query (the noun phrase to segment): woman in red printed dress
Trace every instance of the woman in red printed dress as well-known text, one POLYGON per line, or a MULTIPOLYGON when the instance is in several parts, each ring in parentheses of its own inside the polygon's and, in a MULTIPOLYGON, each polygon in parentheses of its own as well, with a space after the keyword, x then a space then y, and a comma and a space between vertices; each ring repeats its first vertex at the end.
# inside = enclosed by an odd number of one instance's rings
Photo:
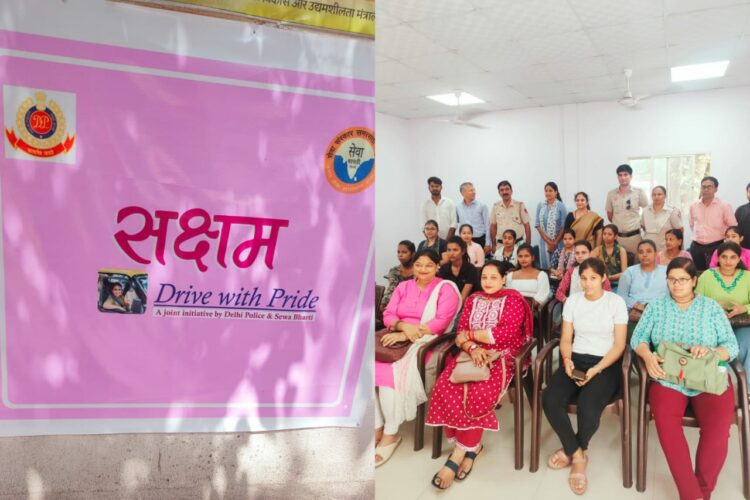
POLYGON ((446 437, 455 447, 444 467, 433 477, 432 484, 439 489, 447 489, 455 480, 463 480, 471 471, 475 459, 482 450, 481 439, 484 430, 497 431, 499 426, 494 409, 502 394, 506 392, 514 374, 514 358, 532 336, 533 322, 531 310, 523 296, 515 290, 503 289, 506 272, 511 268, 505 263, 490 260, 481 270, 481 291, 471 295, 467 300, 460 318, 456 343, 463 351, 469 353, 476 366, 489 362, 490 351, 498 351, 505 360, 504 369, 500 357, 492 364, 489 381, 468 383, 465 403, 464 398, 464 384, 454 384, 449 379, 457 364, 455 358, 449 359, 444 370, 440 375, 431 395, 427 425, 444 426, 446 437))

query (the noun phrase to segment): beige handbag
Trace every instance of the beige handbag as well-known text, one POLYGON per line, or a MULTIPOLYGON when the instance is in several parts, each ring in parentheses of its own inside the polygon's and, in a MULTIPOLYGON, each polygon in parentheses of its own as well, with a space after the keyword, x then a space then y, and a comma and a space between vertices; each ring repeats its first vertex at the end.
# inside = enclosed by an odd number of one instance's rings
POLYGON ((454 384, 473 382, 485 381, 489 379, 491 366, 502 354, 497 351, 492 350, 488 351, 489 357, 489 362, 482 366, 476 366, 472 361, 470 354, 462 351, 456 359, 456 365, 449 379, 454 384))

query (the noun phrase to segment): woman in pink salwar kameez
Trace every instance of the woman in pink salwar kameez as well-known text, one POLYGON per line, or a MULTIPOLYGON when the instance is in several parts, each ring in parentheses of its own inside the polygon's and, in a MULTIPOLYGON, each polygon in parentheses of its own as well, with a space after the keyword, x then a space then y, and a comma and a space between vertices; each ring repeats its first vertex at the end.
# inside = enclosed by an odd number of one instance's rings
POLYGON ((426 424, 433 426, 444 426, 446 437, 455 447, 444 467, 433 477, 432 484, 439 489, 447 489, 455 479, 462 480, 470 473, 475 459, 482 450, 481 440, 484 430, 497 431, 499 426, 494 408, 507 389, 514 375, 514 359, 532 336, 533 322, 531 310, 525 298, 517 291, 503 288, 506 271, 510 268, 506 262, 490 261, 482 268, 481 279, 482 292, 475 293, 467 299, 458 325, 456 344, 465 352, 469 353, 476 366, 488 363, 490 351, 499 351, 501 357, 492 363, 489 379, 485 381, 455 384, 449 380, 457 364, 455 357, 449 359, 432 392, 426 424))
POLYGON ((407 339, 413 343, 404 357, 393 363, 375 362, 375 379, 377 390, 375 401, 376 411, 375 441, 376 445, 375 466, 380 466, 390 458, 401 440, 398 430, 401 423, 415 418, 417 407, 428 400, 417 366, 417 353, 420 344, 427 342, 446 331, 453 324, 460 302, 460 294, 455 284, 437 277, 439 256, 431 250, 420 250, 415 254, 413 267, 415 279, 402 282, 397 286, 383 315, 384 324, 392 332, 382 337, 384 346, 407 339))

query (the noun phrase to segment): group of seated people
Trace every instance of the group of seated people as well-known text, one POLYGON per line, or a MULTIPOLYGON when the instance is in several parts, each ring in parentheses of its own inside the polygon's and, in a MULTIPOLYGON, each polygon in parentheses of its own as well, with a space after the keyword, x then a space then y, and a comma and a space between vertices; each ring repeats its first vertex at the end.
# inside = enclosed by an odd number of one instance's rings
POLYGON ((750 305, 750 252, 740 246, 743 238, 736 226, 729 227, 711 259, 711 268, 700 274, 688 253, 683 250, 683 235, 680 229, 667 230, 662 250, 649 238, 637 243, 637 255, 630 256, 618 242, 618 228, 612 224, 601 227, 600 245, 594 248, 590 240, 577 240, 573 230, 565 230, 554 268, 543 270, 535 267, 535 250, 527 243, 516 245, 514 234, 502 235, 503 244, 488 261, 471 239, 472 227, 465 223, 457 236, 442 240, 437 237, 437 222, 428 220, 424 228, 425 239, 418 247, 406 240, 398 244, 399 265, 389 271, 387 288, 380 306, 388 333, 381 338, 384 345, 409 339, 413 344, 405 356, 394 363, 376 362, 376 467, 386 463, 400 442, 399 425, 415 417, 417 406, 430 400, 426 425, 443 426, 453 450, 444 466, 432 477, 431 485, 443 490, 471 474, 477 456, 483 452, 483 430, 497 431, 499 424, 494 410, 514 376, 514 360, 533 333, 533 307, 543 305, 553 296, 563 304, 560 349, 562 363, 550 380, 543 399, 543 411, 562 444, 547 460, 549 469, 569 469, 569 488, 579 496, 587 491, 587 448, 600 423, 601 412, 619 389, 621 359, 627 344, 643 359, 652 380, 649 397, 660 442, 681 499, 709 499, 727 453, 728 429, 734 417, 732 386, 722 395, 696 392, 661 380, 665 376, 654 348, 662 341, 681 342, 698 358, 714 350, 723 361, 738 358, 750 372, 750 326, 732 326, 730 319, 747 316, 750 305), (449 357, 429 396, 416 368, 416 346, 446 332, 456 332, 455 344, 476 366, 490 365, 490 377, 486 381, 457 384, 449 379, 458 362, 455 356, 449 357), (702 428, 694 467, 680 421, 689 402, 702 428), (567 403, 577 397, 577 432, 567 415, 567 403))

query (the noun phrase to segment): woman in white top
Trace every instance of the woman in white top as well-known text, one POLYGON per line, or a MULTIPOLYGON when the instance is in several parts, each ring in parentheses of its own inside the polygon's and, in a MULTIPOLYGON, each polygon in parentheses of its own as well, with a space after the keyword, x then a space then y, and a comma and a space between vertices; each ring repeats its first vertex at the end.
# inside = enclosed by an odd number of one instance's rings
POLYGON ((562 447, 549 457, 548 466, 553 469, 561 469, 570 466, 569 486, 574 493, 581 495, 587 490, 586 468, 588 461, 586 450, 590 440, 598 428, 602 411, 618 391, 620 376, 619 361, 625 349, 628 313, 625 301, 619 296, 603 289, 606 272, 604 264, 596 258, 588 258, 577 267, 584 292, 569 296, 564 306, 562 333, 560 343, 561 365, 551 378, 543 397, 543 409, 551 426, 561 441, 562 447), (569 401, 577 400, 577 433, 573 429, 567 410, 569 401))
POLYGON ((467 253, 469 260, 475 267, 479 268, 483 267, 485 260, 485 255, 483 247, 472 240, 473 236, 473 227, 469 224, 462 224, 459 229, 459 236, 467 244, 467 253))
POLYGON ((643 239, 649 239, 655 242, 657 249, 657 253, 662 252, 665 248, 665 242, 666 232, 671 229, 678 229, 682 230, 683 226, 680 210, 676 208, 665 205, 667 193, 663 186, 655 186, 652 191, 652 204, 643 209, 641 220, 641 226, 644 230, 643 239))
POLYGON ((548 300, 550 296, 550 286, 548 277, 546 273, 533 267, 534 259, 531 245, 526 243, 519 246, 517 251, 518 269, 508 274, 506 278, 506 288, 514 289, 520 292, 524 297, 528 297, 533 299, 535 308, 543 306, 548 300))

